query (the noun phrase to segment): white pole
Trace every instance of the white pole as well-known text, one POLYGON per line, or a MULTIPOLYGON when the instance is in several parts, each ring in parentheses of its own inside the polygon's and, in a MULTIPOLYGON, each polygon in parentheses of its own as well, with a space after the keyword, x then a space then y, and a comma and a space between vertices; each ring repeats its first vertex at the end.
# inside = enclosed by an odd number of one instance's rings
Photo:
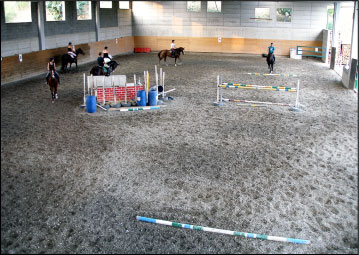
POLYGON ((149 89, 149 85, 150 83, 148 70, 146 71, 147 79, 147 94, 146 92, 147 96, 146 94, 147 98, 147 101, 146 101, 148 104, 148 99, 149 89))
POLYGON ((136 103, 137 101, 137 94, 136 91, 137 93, 136 88, 137 88, 136 83, 136 76, 134 73, 134 87, 135 99, 134 99, 136 103))
POLYGON ((162 94, 163 99, 165 96, 165 87, 164 83, 165 79, 165 72, 163 72, 163 76, 162 85, 163 89, 162 94))
POLYGON ((111 83, 113 86, 114 100, 115 105, 117 102, 116 97, 115 86, 113 78, 113 76, 111 76, 111 83))
POLYGON ((92 83, 90 84, 88 81, 88 94, 92 95, 93 92, 91 91, 90 93, 90 86, 92 91, 93 90, 94 80, 93 81, 93 76, 91 73, 91 79, 92 83))
POLYGON ((105 106, 105 76, 103 76, 103 103, 105 106))
POLYGON ((157 97, 158 95, 158 87, 159 83, 158 82, 158 78, 157 65, 155 65, 155 75, 156 83, 156 87, 157 97))
POLYGON ((297 85, 297 93, 295 106, 298 110, 299 108, 299 93, 300 81, 298 78, 297 85))
POLYGON ((160 68, 160 85, 163 85, 163 75, 162 68, 160 68))
POLYGON ((217 75, 217 104, 219 101, 219 87, 220 89, 219 84, 219 75, 217 75))
POLYGON ((127 83, 125 83, 125 104, 127 104, 127 83))
POLYGON ((97 91, 98 93, 97 88, 97 79, 94 79, 92 85, 91 94, 92 96, 94 92, 95 94, 96 98, 97 96, 97 91))
POLYGON ((155 65, 155 73, 156 85, 158 85, 158 78, 157 65, 155 65))
POLYGON ((86 75, 87 74, 83 73, 84 83, 84 107, 86 104, 86 94, 85 96, 86 92, 86 75))

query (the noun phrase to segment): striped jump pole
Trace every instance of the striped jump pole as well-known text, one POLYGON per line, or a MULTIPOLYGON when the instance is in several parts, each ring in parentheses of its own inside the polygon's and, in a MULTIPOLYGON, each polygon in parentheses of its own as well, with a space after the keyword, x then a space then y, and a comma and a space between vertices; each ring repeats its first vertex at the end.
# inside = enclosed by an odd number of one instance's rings
POLYGON ((220 87, 229 88, 236 88, 253 89, 266 90, 279 91, 296 92, 296 88, 292 88, 283 86, 272 86, 260 85, 244 84, 226 83, 221 83, 223 84, 219 85, 220 87))
POLYGON ((276 74, 260 73, 246 73, 250 75, 261 76, 275 76, 290 77, 297 77, 297 75, 291 74, 276 74))
POLYGON ((268 105, 260 104, 237 104, 237 106, 241 106, 252 107, 268 107, 268 105))
POLYGON ((282 103, 264 102, 258 101, 253 101, 238 99, 223 99, 223 101, 230 102, 239 102, 243 103, 258 104, 270 105, 285 106, 290 107, 294 105, 290 104, 282 103))
POLYGON ((268 240, 283 242, 295 243, 298 244, 308 244, 311 242, 308 240, 306 240, 291 238, 272 236, 265 235, 259 234, 249 233, 233 231, 220 229, 206 227, 193 225, 174 222, 150 218, 140 216, 136 216, 137 220, 139 221, 158 224, 176 227, 177 228, 182 228, 196 230, 200 231, 217 233, 244 237, 249 238, 268 240))
POLYGON ((113 110, 122 111, 134 111, 151 110, 160 109, 163 105, 161 107, 159 106, 150 106, 136 107, 120 108, 109 108, 110 111, 115 111, 113 110))

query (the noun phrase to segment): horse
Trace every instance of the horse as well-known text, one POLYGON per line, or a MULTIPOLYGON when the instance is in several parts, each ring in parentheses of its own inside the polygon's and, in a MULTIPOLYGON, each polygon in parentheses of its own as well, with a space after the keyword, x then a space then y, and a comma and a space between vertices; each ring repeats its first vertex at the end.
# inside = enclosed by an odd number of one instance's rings
POLYGON ((57 93, 58 85, 58 80, 55 76, 55 73, 53 69, 52 71, 51 69, 50 74, 47 81, 48 81, 49 86, 51 91, 52 99, 52 103, 54 103, 55 99, 59 98, 58 97, 57 93))
MULTIPOLYGON (((176 67, 176 62, 177 58, 180 59, 180 54, 182 53, 184 56, 184 48, 182 47, 178 47, 180 48, 176 48, 175 51, 174 57, 172 56, 172 52, 169 50, 162 50, 158 53, 159 63, 160 66, 160 60, 164 59, 165 63, 167 57, 175 58, 175 65, 176 67)), ((167 63, 166 64, 167 66, 167 63)))
POLYGON ((273 71, 274 58, 274 54, 273 53, 269 53, 267 57, 267 62, 269 70, 270 68, 270 73, 274 72, 273 71))
POLYGON ((86 55, 85 54, 81 48, 79 48, 74 52, 76 53, 76 57, 74 58, 73 58, 67 53, 62 55, 62 65, 61 70, 64 72, 66 72, 68 63, 70 63, 70 69, 73 62, 74 63, 76 64, 76 71, 78 68, 77 63, 77 56, 80 54, 86 55))
POLYGON ((91 69, 90 74, 92 74, 94 76, 99 76, 104 75, 109 76, 111 72, 113 72, 119 64, 116 61, 112 60, 109 62, 108 63, 109 67, 108 71, 110 72, 108 73, 107 74, 104 70, 104 67, 99 66, 95 66, 91 69))

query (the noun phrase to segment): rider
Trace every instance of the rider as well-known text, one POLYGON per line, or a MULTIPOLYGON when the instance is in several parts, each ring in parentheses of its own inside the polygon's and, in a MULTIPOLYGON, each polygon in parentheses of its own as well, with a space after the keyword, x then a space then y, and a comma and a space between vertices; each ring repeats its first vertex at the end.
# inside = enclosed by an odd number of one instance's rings
POLYGON ((74 50, 74 48, 71 42, 69 42, 68 47, 68 53, 72 58, 76 58, 77 55, 76 54, 74 50))
POLYGON ((50 57, 50 61, 47 65, 47 68, 48 72, 46 76, 46 84, 48 84, 48 79, 50 75, 51 72, 49 71, 54 70, 55 77, 58 79, 58 83, 60 84, 60 78, 57 72, 56 71, 56 66, 54 60, 54 58, 52 57, 50 57))
POLYGON ((175 40, 172 40, 171 46, 171 50, 170 48, 172 55, 172 57, 175 57, 175 40))
POLYGON ((99 52, 99 57, 97 58, 97 62, 99 66, 104 67, 104 58, 102 56, 102 52, 99 52))
POLYGON ((273 47, 273 43, 270 44, 272 45, 268 47, 268 56, 271 52, 273 54, 273 58, 274 62, 273 63, 275 62, 275 57, 274 52, 275 48, 273 47))
POLYGON ((107 64, 112 60, 112 56, 109 53, 108 48, 109 47, 105 46, 103 52, 102 50, 104 62, 104 67, 107 68, 108 72, 108 74, 111 70, 110 71, 110 66, 107 64))

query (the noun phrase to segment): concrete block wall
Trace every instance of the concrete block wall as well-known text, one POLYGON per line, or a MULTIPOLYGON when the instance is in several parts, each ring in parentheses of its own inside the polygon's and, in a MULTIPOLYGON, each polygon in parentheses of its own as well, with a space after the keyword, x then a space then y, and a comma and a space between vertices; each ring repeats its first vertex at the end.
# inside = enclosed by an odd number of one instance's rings
MULTIPOLYGON (((136 38, 145 37, 149 40, 157 40, 161 37, 186 38, 215 38, 219 37, 236 39, 237 38, 254 39, 272 41, 288 41, 288 45, 308 41, 310 45, 315 44, 322 40, 322 30, 326 28, 327 14, 327 6, 333 2, 276 2, 254 1, 222 1, 222 9, 221 13, 207 13, 207 1, 201 1, 201 12, 187 12, 187 1, 133 1, 133 34, 136 38), (292 21, 287 23, 276 21, 276 12, 277 8, 288 8, 292 8, 292 21), (265 21, 257 21, 251 18, 255 18, 255 7, 264 8, 270 8, 270 18, 273 20, 265 21)), ((289 48, 284 52, 289 56, 289 48)), ((191 40, 193 45, 195 42, 191 40)), ((158 50, 155 46, 154 50, 158 50)))
POLYGON ((111 54, 114 56, 121 54, 125 54, 132 53, 135 46, 132 34, 132 10, 120 10, 118 1, 113 1, 113 5, 112 9, 104 9, 100 8, 100 36, 99 41, 96 41, 96 24, 95 17, 96 3, 92 0, 92 19, 83 21, 77 20, 76 5, 76 1, 65 1, 65 21, 45 21, 44 25, 45 43, 45 50, 40 50, 39 42, 38 19, 38 1, 31 2, 32 22, 24 23, 13 23, 9 24, 5 23, 4 3, 0 1, 1 27, 1 54, 2 58, 1 67, 3 71, 1 74, 1 83, 4 84, 17 80, 24 79, 46 72, 46 64, 50 56, 55 57, 55 61, 59 69, 61 65, 60 61, 61 55, 67 52, 66 47, 71 40, 76 49, 80 47, 85 51, 86 55, 79 57, 78 62, 79 64, 97 61, 98 52, 103 50, 104 46, 108 46, 111 54), (19 65, 19 61, 18 54, 23 54, 23 62, 19 65))
MULTIPOLYGON (((46 15, 44 12, 45 20, 44 26, 45 40, 45 49, 54 49, 67 46, 68 42, 72 42, 74 46, 81 44, 92 42, 96 42, 96 25, 95 16, 96 4, 93 0, 91 5, 92 11, 92 20, 77 20, 76 1, 65 1, 65 21, 46 21, 46 15)), ((39 43, 38 18, 38 2, 31 2, 32 22, 24 23, 5 23, 4 3, 0 1, 1 13, 1 56, 4 57, 39 51, 40 49, 39 43)), ((132 17, 131 10, 120 10, 118 1, 113 1, 112 9, 108 9, 100 8, 100 41, 104 41, 117 38, 132 36, 132 17)))

